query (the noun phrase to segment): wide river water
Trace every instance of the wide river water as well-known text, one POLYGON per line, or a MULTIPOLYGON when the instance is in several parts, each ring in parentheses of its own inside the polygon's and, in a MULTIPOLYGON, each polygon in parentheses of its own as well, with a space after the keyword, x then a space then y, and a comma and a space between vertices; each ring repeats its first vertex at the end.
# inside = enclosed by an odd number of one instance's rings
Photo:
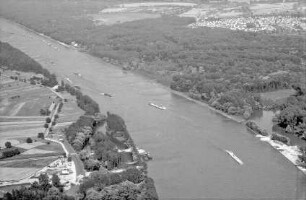
POLYGON ((75 85, 80 86, 83 93, 87 94, 99 103, 102 112, 110 111, 121 115, 125 120, 129 131, 137 145, 151 153, 154 159, 149 164, 149 175, 154 178, 158 194, 161 199, 176 198, 188 199, 199 198, 234 199, 259 199, 263 198, 284 199, 306 199, 306 176, 283 156, 268 144, 263 142, 247 131, 244 125, 232 121, 212 111, 208 108, 171 93, 169 89, 149 79, 129 72, 125 73, 119 68, 106 63, 99 59, 71 48, 65 47, 3 19, 0 19, 0 40, 6 42, 19 49, 40 63, 46 68, 63 78, 68 78, 75 85), (245 164, 239 166, 224 150, 232 150, 245 164), (167 110, 160 110, 147 105, 149 101, 166 106, 167 110), (114 98, 109 98, 99 94, 103 92, 112 94, 114 98), (75 75, 74 73, 81 73, 81 77, 75 75))

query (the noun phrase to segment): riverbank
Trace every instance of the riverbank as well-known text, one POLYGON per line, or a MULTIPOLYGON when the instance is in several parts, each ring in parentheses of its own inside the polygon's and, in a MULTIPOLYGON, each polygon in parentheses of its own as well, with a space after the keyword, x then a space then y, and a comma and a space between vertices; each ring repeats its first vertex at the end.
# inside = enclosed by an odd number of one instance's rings
MULTIPOLYGON (((302 154, 298 146, 292 146, 288 144, 283 143, 279 141, 275 140, 272 139, 272 134, 263 129, 259 130, 254 130, 250 127, 246 125, 247 129, 248 130, 253 133, 256 137, 260 139, 261 141, 266 142, 285 157, 294 165, 306 175, 306 168, 299 166, 300 162, 299 156, 302 155, 302 154), (260 133, 262 132, 266 133, 264 134, 260 133)), ((259 127, 254 121, 253 123, 254 125, 258 127, 259 127)))

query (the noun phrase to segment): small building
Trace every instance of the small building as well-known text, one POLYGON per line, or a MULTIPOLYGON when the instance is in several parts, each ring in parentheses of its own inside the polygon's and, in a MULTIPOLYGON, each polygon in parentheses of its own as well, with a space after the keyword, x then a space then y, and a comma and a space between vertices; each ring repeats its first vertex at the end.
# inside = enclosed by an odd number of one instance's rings
POLYGON ((61 171, 61 175, 69 175, 70 174, 68 169, 65 169, 61 171))

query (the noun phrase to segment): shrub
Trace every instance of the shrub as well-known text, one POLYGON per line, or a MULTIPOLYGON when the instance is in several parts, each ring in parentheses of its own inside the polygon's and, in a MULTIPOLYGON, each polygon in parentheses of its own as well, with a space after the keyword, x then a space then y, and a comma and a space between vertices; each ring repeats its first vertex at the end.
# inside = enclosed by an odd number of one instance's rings
POLYGON ((44 128, 48 128, 50 126, 47 124, 48 123, 44 124, 44 128))
POLYGON ((249 128, 257 134, 259 134, 263 136, 268 136, 268 132, 267 131, 262 129, 258 126, 257 125, 255 122, 251 121, 247 121, 246 124, 247 127, 249 128))
POLYGON ((271 140, 274 140, 279 141, 285 144, 289 144, 290 140, 288 137, 281 135, 280 135, 276 133, 272 133, 271 138, 271 140))
POLYGON ((123 177, 129 181, 133 182, 133 183, 137 184, 143 181, 144 180, 144 176, 142 174, 138 169, 134 168, 130 168, 128 169, 124 172, 123 173, 123 177))
POLYGON ((11 142, 7 141, 5 144, 6 148, 11 148, 12 147, 11 142))
POLYGON ((33 142, 31 138, 29 136, 26 140, 27 143, 32 143, 33 142))
POLYGON ((44 139, 44 133, 40 132, 40 134, 39 132, 37 137, 43 139, 44 139))
POLYGON ((49 117, 46 118, 46 123, 50 123, 51 122, 51 118, 49 117))
POLYGON ((52 125, 53 127, 56 123, 54 120, 52 123, 52 125))
POLYGON ((84 162, 84 164, 86 166, 84 166, 86 170, 90 171, 99 170, 100 166, 99 161, 91 159, 87 160, 84 162))
POLYGON ((12 149, 14 148, 10 149, 9 149, 3 152, 2 153, 2 157, 5 158, 14 156, 21 153, 20 152, 17 148, 12 149))

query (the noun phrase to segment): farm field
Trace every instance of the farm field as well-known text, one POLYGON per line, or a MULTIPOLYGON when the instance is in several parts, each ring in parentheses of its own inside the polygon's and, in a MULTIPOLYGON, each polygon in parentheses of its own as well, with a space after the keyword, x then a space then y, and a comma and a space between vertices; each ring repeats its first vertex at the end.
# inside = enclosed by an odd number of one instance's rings
POLYGON ((281 90, 269 92, 262 93, 260 94, 262 99, 267 100, 271 100, 276 101, 280 100, 285 99, 294 94, 295 92, 295 90, 291 89, 283 89, 285 90, 281 90))
MULTIPOLYGON (((1 104, 0 115, 3 116, 39 116, 39 112, 41 108, 49 107, 56 95, 48 89, 44 87, 34 86, 23 82, 15 81, 3 85, 0 90, 0 101, 1 99, 0 106, 1 104)), ((1 76, 1 81, 9 78, 1 76)))
POLYGON ((52 142, 48 142, 44 140, 40 140, 37 142, 29 143, 25 143, 25 139, 18 139, 18 141, 22 143, 13 145, 20 149, 22 149, 21 154, 11 157, 3 159, 0 159, 0 173, 1 175, 0 182, 11 181, 17 181, 21 179, 27 178, 31 176, 36 172, 46 166, 58 159, 58 157, 62 155, 64 151, 63 150, 60 144, 52 142))
POLYGON ((16 160, 12 162, 8 162, 4 163, 0 162, 0 169, 3 168, 17 168, 16 170, 18 170, 18 168, 43 168, 44 167, 56 160, 58 158, 44 158, 46 159, 32 160, 16 160))
POLYGON ((43 124, 39 127, 27 129, 23 128, 22 130, 21 126, 19 130, 10 130, 2 131, 1 129, 0 138, 0 146, 3 148, 6 141, 10 141, 12 144, 13 146, 13 142, 15 144, 19 144, 19 141, 14 138, 34 137, 37 137, 37 134, 40 132, 44 132, 43 124))
POLYGON ((27 73, 7 70, 1 73, 0 102, 0 130, 1 128, 0 137, 0 145, 3 149, 5 142, 10 141, 14 146, 21 142, 15 138, 37 137, 38 132, 43 132, 46 130, 43 126, 45 122, 47 116, 40 116, 40 109, 45 108, 49 108, 52 102, 56 97, 56 95, 48 89, 48 88, 36 85, 32 85, 26 82, 11 79, 10 76, 17 76, 27 80, 34 74, 30 73, 27 73))
POLYGON ((39 168, 24 168, 6 167, 0 167, 1 180, 0 181, 9 181, 23 179, 28 177, 35 173, 35 172, 39 170, 39 168))
POLYGON ((63 98, 67 99, 67 102, 64 102, 63 106, 60 113, 58 114, 59 116, 58 120, 57 118, 57 123, 61 123, 72 122, 76 121, 80 116, 84 114, 84 111, 78 107, 76 102, 73 96, 66 92, 62 92, 61 94, 63 97, 63 98))

